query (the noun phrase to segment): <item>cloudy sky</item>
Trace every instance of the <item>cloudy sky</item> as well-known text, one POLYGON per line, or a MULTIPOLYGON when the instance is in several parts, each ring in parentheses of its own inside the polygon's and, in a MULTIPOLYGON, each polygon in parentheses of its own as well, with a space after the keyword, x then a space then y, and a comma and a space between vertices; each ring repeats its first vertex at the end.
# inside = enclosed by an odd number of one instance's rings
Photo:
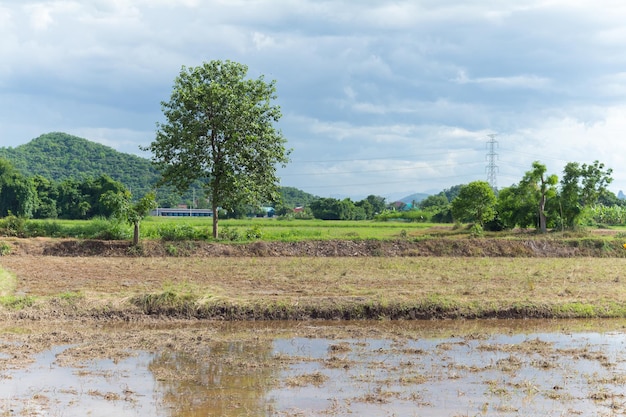
POLYGON ((496 134, 497 187, 516 184, 536 159, 548 166, 548 172, 560 175, 566 162, 592 163, 596 159, 614 169, 612 191, 626 190, 626 3, 621 0, 386 0, 0 0, 0 146, 19 146, 44 133, 61 130, 127 152, 149 157, 138 148, 153 141, 157 122, 163 121, 160 102, 169 99, 172 85, 182 66, 194 66, 214 59, 239 61, 249 66, 249 76, 275 80, 283 117, 278 125, 293 150, 289 167, 280 170, 281 183, 321 196, 361 198, 369 194, 397 198, 416 192, 434 193, 454 185, 487 179, 489 134, 496 134))

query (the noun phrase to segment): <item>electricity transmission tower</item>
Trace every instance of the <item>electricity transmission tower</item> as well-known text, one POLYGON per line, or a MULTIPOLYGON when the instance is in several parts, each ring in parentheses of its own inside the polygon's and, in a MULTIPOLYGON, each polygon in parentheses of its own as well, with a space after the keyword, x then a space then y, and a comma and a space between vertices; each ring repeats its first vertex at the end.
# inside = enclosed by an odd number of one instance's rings
POLYGON ((487 161, 487 165, 486 169, 487 173, 487 181, 494 191, 497 192, 497 184, 496 175, 498 171, 498 167, 496 164, 497 157, 498 155, 495 151, 498 145, 498 141, 495 140, 496 134, 488 134, 489 139, 487 143, 487 153, 486 157, 487 161))

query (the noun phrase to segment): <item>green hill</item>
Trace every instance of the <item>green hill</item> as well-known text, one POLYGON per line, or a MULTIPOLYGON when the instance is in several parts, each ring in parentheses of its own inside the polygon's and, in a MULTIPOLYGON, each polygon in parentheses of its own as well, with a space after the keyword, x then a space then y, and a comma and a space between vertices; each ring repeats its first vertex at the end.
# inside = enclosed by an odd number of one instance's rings
POLYGON ((105 174, 122 183, 132 191, 137 189, 141 193, 149 189, 160 177, 158 172, 148 159, 133 155, 119 152, 109 147, 78 137, 63 133, 56 132, 42 135, 26 144, 12 148, 0 147, 0 157, 9 160, 15 167, 26 176, 40 175, 49 179, 60 181, 70 178, 98 177, 105 174))
POLYGON ((318 199, 319 197, 305 192, 296 188, 292 187, 280 187, 280 190, 282 198, 282 202, 285 206, 292 207, 307 206, 311 202, 318 199))

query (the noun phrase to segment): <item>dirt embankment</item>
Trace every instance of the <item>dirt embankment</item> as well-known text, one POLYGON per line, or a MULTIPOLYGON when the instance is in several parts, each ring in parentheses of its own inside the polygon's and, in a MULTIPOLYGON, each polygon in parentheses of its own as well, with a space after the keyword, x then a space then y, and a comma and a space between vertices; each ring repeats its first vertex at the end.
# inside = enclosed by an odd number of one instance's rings
POLYGON ((374 257, 425 256, 482 257, 626 257, 626 253, 621 241, 598 238, 572 239, 512 239, 478 238, 451 239, 439 238, 420 240, 397 240, 393 241, 359 240, 304 241, 300 242, 267 242, 261 241, 243 244, 235 244, 191 241, 179 242, 143 241, 139 247, 133 247, 127 241, 115 241, 35 238, 4 240, 10 247, 10 254, 23 255, 64 256, 97 256, 112 257, 145 256, 149 257, 160 256, 219 257, 229 256, 284 257, 374 257))

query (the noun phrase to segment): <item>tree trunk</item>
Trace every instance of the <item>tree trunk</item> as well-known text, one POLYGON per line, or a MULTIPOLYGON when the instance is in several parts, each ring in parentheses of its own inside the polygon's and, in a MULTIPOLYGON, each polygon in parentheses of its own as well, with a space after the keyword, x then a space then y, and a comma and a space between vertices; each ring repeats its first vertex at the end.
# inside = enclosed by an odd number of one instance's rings
MULTIPOLYGON (((212 202, 212 208, 213 214, 212 218, 213 230, 213 238, 216 239, 218 238, 218 209, 216 204, 212 202)), ((212 200, 215 201, 215 199, 212 200)))
POLYGON ((546 233, 547 231, 547 224, 545 212, 545 195, 542 194, 539 205, 539 228, 541 233, 546 233))
POLYGON ((137 246, 139 243, 139 222, 134 222, 133 244, 133 246, 137 246))

